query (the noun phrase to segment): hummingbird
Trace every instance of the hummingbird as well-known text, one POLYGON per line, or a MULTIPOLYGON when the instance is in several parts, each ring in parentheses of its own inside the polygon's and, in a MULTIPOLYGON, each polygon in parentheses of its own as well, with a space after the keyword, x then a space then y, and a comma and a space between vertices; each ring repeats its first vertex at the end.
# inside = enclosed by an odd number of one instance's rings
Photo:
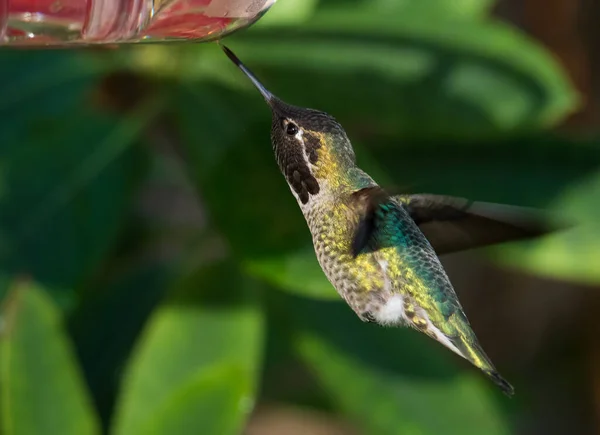
POLYGON ((520 207, 472 201, 462 198, 430 194, 389 194, 366 173, 358 167, 352 145, 343 127, 330 115, 321 111, 291 105, 274 96, 238 58, 230 49, 220 44, 225 53, 250 80, 262 95, 272 112, 271 141, 277 163, 308 224, 317 258, 323 272, 342 298, 362 321, 387 326, 409 326, 429 336, 477 367, 508 396, 514 395, 514 387, 501 376, 483 349, 471 327, 449 279, 439 259, 441 255, 503 242, 538 237, 551 231, 532 210, 520 207))

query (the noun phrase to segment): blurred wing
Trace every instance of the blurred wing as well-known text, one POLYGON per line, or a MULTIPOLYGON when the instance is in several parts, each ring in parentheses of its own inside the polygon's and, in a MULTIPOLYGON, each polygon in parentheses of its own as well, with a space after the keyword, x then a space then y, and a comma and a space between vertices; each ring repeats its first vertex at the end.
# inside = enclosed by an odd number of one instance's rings
POLYGON ((559 229, 550 225, 537 210, 513 206, 479 202, 472 202, 467 199, 436 195, 421 194, 417 195, 406 195, 395 197, 404 205, 415 222, 426 237, 438 255, 461 251, 506 242, 534 238, 559 229))

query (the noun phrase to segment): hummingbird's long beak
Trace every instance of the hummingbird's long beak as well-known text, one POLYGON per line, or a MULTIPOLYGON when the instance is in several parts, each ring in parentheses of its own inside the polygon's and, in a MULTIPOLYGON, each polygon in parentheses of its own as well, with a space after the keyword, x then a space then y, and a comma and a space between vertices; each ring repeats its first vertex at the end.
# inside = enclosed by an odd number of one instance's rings
POLYGON ((260 82, 255 76, 239 59, 230 49, 223 45, 219 43, 219 44, 225 53, 246 75, 252 82, 270 105, 274 98, 274 97, 260 82))

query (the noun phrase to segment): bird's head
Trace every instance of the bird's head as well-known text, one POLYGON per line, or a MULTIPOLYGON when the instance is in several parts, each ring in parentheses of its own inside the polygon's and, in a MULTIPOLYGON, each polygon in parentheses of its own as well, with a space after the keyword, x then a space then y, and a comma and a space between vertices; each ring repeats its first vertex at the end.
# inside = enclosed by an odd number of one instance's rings
POLYGON ((267 90, 251 71, 228 48, 221 46, 228 57, 245 73, 262 95, 271 109, 272 113, 271 142, 281 171, 300 202, 306 204, 324 189, 338 185, 346 170, 355 165, 355 155, 349 140, 342 126, 331 116, 324 112, 287 104, 267 90))

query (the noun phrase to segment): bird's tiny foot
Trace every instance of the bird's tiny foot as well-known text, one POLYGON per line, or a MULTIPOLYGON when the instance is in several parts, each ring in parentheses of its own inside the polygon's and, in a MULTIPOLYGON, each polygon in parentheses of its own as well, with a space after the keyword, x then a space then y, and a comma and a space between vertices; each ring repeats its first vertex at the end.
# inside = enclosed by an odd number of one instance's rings
POLYGON ((363 312, 360 317, 363 322, 372 323, 376 323, 376 320, 374 316, 371 312, 363 312))

